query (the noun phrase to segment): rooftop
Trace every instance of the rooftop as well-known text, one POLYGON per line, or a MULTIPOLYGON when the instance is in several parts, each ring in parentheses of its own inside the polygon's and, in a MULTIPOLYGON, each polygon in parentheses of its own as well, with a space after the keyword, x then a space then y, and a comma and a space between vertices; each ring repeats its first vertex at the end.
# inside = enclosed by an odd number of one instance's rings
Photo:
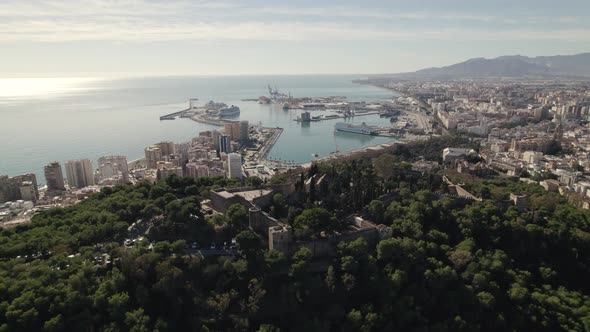
POLYGON ((252 201, 256 198, 264 196, 269 194, 273 191, 270 189, 254 189, 256 190, 252 190, 233 192, 229 192, 225 190, 223 190, 216 193, 226 199, 230 198, 237 195, 242 197, 247 201, 251 202, 252 201))

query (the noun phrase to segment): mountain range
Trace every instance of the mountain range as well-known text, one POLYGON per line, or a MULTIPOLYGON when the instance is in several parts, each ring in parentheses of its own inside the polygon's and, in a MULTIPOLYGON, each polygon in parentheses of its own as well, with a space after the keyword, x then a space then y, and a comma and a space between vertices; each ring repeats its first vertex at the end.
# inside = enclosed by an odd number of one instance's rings
POLYGON ((582 78, 586 77, 590 78, 590 52, 573 55, 541 56, 533 57, 517 55, 511 56, 502 56, 490 59, 480 58, 475 58, 459 63, 443 67, 422 69, 414 72, 394 74, 389 76, 403 78, 436 78, 445 79, 478 78, 507 77, 513 78, 536 77, 552 78, 561 77, 582 78))

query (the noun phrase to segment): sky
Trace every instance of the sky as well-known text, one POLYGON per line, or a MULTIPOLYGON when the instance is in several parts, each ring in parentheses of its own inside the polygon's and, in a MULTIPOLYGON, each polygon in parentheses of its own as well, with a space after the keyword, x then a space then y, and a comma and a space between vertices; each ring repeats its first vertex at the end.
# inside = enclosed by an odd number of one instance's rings
POLYGON ((444 66, 476 57, 490 57, 518 54, 532 56, 590 52, 590 0, 564 0, 560 1, 530 0, 491 1, 471 0, 305 1, 247 1, 221 0, 217 1, 103 0, 0 0, 0 78, 27 77, 86 77, 192 75, 305 74, 355 73, 360 74, 406 72, 428 67, 444 66))

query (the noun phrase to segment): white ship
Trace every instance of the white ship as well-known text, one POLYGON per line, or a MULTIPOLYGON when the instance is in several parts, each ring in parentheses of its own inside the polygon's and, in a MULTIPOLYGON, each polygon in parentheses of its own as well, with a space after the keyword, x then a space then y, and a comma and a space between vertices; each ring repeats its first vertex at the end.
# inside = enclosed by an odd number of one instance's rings
POLYGON ((337 123, 335 126, 335 130, 344 132, 348 132, 367 135, 374 135, 375 133, 374 129, 368 126, 363 122, 362 124, 358 125, 346 123, 337 123))
POLYGON ((203 107, 208 110, 213 110, 218 111, 224 108, 227 108, 227 104, 219 102, 210 101, 203 106, 203 107))
POLYGON ((233 106, 221 108, 218 113, 219 117, 228 117, 240 114, 240 109, 238 106, 232 105, 233 106))

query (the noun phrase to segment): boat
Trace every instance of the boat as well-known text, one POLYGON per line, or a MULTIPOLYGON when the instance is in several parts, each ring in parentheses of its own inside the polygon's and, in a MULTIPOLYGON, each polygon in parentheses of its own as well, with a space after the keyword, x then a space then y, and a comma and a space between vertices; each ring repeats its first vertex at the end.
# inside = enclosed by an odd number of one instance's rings
POLYGON ((204 105, 204 108, 208 110, 220 110, 224 108, 227 108, 227 105, 224 103, 220 103, 212 101, 210 101, 204 105))
POLYGON ((282 109, 284 110, 288 110, 290 109, 290 105, 288 103, 284 103, 282 109))
POLYGON ((218 113, 219 117, 227 117, 236 115, 240 114, 240 109, 238 106, 232 105, 233 106, 221 108, 218 113))
POLYGON ((370 127, 363 122, 361 125, 358 125, 346 123, 338 123, 334 126, 336 131, 348 132, 367 135, 375 135, 375 130, 370 127))

